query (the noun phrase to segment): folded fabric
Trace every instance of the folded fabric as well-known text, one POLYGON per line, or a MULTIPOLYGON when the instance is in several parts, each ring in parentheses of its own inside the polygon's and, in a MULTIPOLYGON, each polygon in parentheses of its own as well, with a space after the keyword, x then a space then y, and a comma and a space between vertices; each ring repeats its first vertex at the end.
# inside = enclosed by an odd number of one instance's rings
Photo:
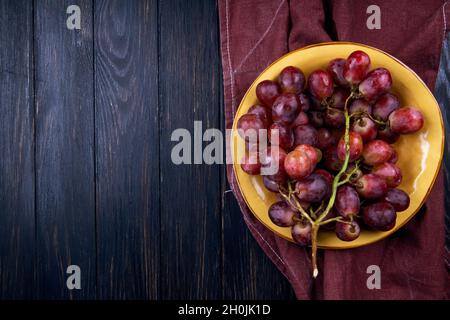
MULTIPOLYGON (((231 127, 238 105, 245 92, 257 76, 273 61, 288 52, 311 44, 334 40, 359 42, 379 48, 397 57, 414 70, 433 91, 439 65, 442 43, 449 28, 450 6, 443 0, 415 1, 398 0, 392 1, 377 1, 381 16, 381 29, 369 29, 366 24, 371 12, 366 10, 373 2, 352 0, 333 1, 311 0, 220 0, 219 4, 221 47, 223 70, 226 129, 231 127)), ((230 186, 237 199, 245 221, 253 235, 264 251, 291 283, 299 299, 444 299, 450 283, 445 264, 443 175, 440 173, 426 205, 409 223, 389 238, 368 246, 349 250, 321 250, 319 256, 320 276, 313 282, 311 274, 309 251, 278 237, 256 220, 244 202, 232 170, 232 165, 227 166, 227 175, 230 186), (369 265, 377 265, 381 268, 382 281, 381 289, 369 290, 366 284, 368 276, 366 270, 369 265)))

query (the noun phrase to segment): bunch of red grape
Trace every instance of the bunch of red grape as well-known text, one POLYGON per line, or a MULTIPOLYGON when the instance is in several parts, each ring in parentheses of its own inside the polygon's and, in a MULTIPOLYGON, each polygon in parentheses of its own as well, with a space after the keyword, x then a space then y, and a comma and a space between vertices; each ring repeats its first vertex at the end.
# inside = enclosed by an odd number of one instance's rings
POLYGON ((275 173, 263 176, 264 185, 269 190, 279 194, 279 201, 271 206, 268 213, 272 222, 278 226, 291 228, 293 241, 301 245, 312 245, 313 268, 315 277, 317 273, 316 261, 317 235, 319 228, 334 229, 338 238, 344 241, 354 241, 360 234, 362 226, 385 232, 395 226, 397 213, 409 207, 409 195, 398 188, 402 180, 401 170, 396 164, 398 156, 392 144, 403 134, 413 133, 421 129, 424 123, 423 115, 416 108, 408 106, 401 107, 399 99, 391 93, 392 79, 389 71, 384 68, 378 68, 370 71, 370 58, 364 51, 355 51, 345 59, 340 58, 330 61, 326 69, 313 71, 307 80, 301 69, 291 66, 284 68, 276 81, 264 80, 257 85, 256 92, 259 103, 251 107, 246 114, 240 117, 237 124, 238 132, 246 141, 246 153, 241 163, 242 170, 251 175, 260 175, 263 168, 275 165, 278 169, 275 173), (267 148, 261 151, 261 141, 248 141, 248 131, 259 131, 268 130, 268 143, 264 141, 267 148))

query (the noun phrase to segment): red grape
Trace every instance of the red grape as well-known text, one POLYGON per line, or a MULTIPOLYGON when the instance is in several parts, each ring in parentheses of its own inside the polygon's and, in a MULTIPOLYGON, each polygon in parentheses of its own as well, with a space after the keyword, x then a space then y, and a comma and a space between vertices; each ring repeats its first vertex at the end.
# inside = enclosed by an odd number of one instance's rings
POLYGON ((290 93, 284 93, 277 97, 272 106, 272 118, 274 122, 281 122, 289 124, 295 120, 298 115, 300 111, 299 101, 297 95, 290 93))
POLYGON ((305 77, 304 73, 300 69, 293 66, 288 66, 283 69, 279 75, 278 80, 279 85, 282 91, 285 92, 297 94, 303 91, 305 83, 305 77))
POLYGON ((314 146, 316 146, 318 141, 318 136, 317 131, 313 126, 309 125, 304 125, 300 126, 297 126, 294 130, 294 146, 296 146, 302 144, 308 144, 314 146))
POLYGON ((385 125, 378 128, 377 137, 377 139, 383 140, 388 143, 391 144, 395 143, 399 138, 401 136, 397 133, 392 132, 392 131, 389 125, 385 125))
POLYGON ((319 111, 324 111, 326 109, 326 105, 321 103, 323 102, 319 99, 313 96, 310 96, 310 100, 311 104, 310 105, 312 110, 319 111))
POLYGON ((284 162, 284 166, 285 170, 289 176, 294 179, 301 179, 308 176, 313 172, 315 165, 311 159, 309 158, 308 154, 298 150, 294 150, 287 154, 284 162))
POLYGON ((335 232, 338 238, 343 241, 352 241, 358 238, 360 234, 360 228, 359 224, 355 221, 350 221, 352 222, 338 222, 336 223, 335 232))
POLYGON ((249 108, 248 112, 246 113, 250 114, 254 114, 260 117, 265 123, 267 127, 272 123, 271 114, 271 109, 268 108, 260 104, 256 104, 249 108))
POLYGON ((305 144, 301 144, 297 146, 294 149, 306 154, 307 154, 310 159, 315 166, 319 161, 320 161, 322 156, 322 152, 318 149, 313 147, 313 146, 305 144))
POLYGON ((401 183, 402 179, 402 175, 399 167, 392 163, 386 162, 385 163, 378 165, 373 168, 372 173, 384 178, 388 187, 393 188, 397 187, 401 183))
POLYGON ((299 199, 307 202, 314 203, 318 203, 325 199, 330 194, 331 188, 326 179, 321 175, 312 173, 307 177, 296 182, 296 187, 297 195, 299 199))
POLYGON ((326 110, 324 120, 326 125, 333 128, 340 128, 344 126, 345 124, 345 117, 343 113, 337 110, 329 109, 326 110))
POLYGON ((324 128, 321 128, 317 130, 317 147, 320 149, 324 150, 328 147, 336 143, 336 139, 335 138, 328 129, 324 128))
POLYGON ((374 122, 369 118, 365 116, 358 118, 353 122, 351 129, 360 135, 364 143, 366 143, 370 141, 375 139, 377 136, 377 128, 374 122))
POLYGON ((276 225, 280 227, 289 227, 295 225, 294 219, 297 215, 296 211, 288 204, 284 201, 280 201, 271 205, 268 212, 270 220, 276 225))
POLYGON ((321 100, 331 96, 333 92, 333 80, 331 76, 328 72, 321 70, 316 70, 310 74, 308 81, 308 85, 310 93, 317 98, 321 100))
POLYGON ((355 189, 350 186, 345 185, 338 188, 336 196, 335 208, 342 217, 346 218, 350 218, 351 216, 355 216, 359 213, 360 207, 360 201, 359 196, 355 189))
POLYGON ((345 185, 339 188, 336 194, 336 201, 334 205, 337 211, 341 216, 345 218, 349 218, 352 216, 356 216, 359 212, 360 205, 359 196, 355 189, 350 186, 345 185))
MULTIPOLYGON (((341 128, 337 129, 330 129, 330 131, 336 142, 338 142, 340 139, 345 133, 345 128, 341 128)), ((337 147, 337 144, 336 145, 337 147)))
POLYGON ((278 145, 285 150, 289 150, 293 147, 294 139, 294 135, 292 129, 286 125, 282 123, 274 123, 270 126, 269 131, 269 140, 272 146, 273 145, 278 145))
POLYGON ((341 169, 343 162, 338 158, 337 153, 337 147, 335 146, 331 146, 326 149, 324 153, 324 164, 326 168, 332 171, 338 171, 341 169))
POLYGON ((279 183, 269 178, 271 177, 268 176, 263 176, 263 183, 267 190, 271 191, 272 192, 278 193, 279 191, 279 183))
POLYGON ((248 113, 241 116, 237 122, 237 126, 238 132, 241 137, 247 141, 251 140, 256 142, 259 134, 259 130, 263 129, 267 129, 267 124, 258 116, 254 114, 248 114, 248 113))
POLYGON ((398 155, 397 151, 393 148, 392 156, 391 157, 388 161, 388 162, 396 164, 394 163, 397 163, 398 159, 398 155))
POLYGON ((317 170, 313 172, 324 177, 327 181, 329 185, 332 185, 334 179, 332 174, 327 171, 323 169, 317 169, 317 170))
MULTIPOLYGON (((358 133, 351 131, 349 134, 349 161, 352 162, 358 159, 361 155, 363 148, 363 142, 361 137, 358 133)), ((341 137, 338 144, 337 151, 338 158, 343 161, 344 159, 345 161, 346 153, 345 142, 344 137, 341 137)))
POLYGON ((260 153, 261 171, 261 175, 265 176, 269 176, 270 179, 280 183, 284 183, 287 179, 287 175, 284 167, 284 163, 286 156, 286 152, 282 148, 275 146, 271 146, 264 151, 260 153))
POLYGON ((345 88, 335 88, 330 100, 331 103, 331 107, 343 110, 345 107, 345 103, 350 94, 349 90, 345 88))
POLYGON ((258 175, 260 174, 261 164, 259 160, 259 157, 257 152, 253 151, 252 152, 248 152, 242 159, 241 163, 241 167, 243 171, 250 175, 258 175))
POLYGON ((377 100, 373 107, 373 115, 378 119, 383 121, 387 121, 388 118, 391 113, 400 107, 400 103, 397 97, 394 95, 390 93, 385 93, 379 98, 377 100))
POLYGON ((365 113, 370 115, 372 112, 372 108, 370 104, 364 99, 360 99, 362 98, 354 100, 352 103, 351 102, 348 112, 349 110, 349 114, 360 113, 365 113))
POLYGON ((348 81, 344 78, 343 73, 344 66, 347 60, 340 58, 337 59, 331 60, 328 65, 327 71, 331 74, 333 79, 336 84, 343 87, 348 86, 348 81))
POLYGON ((363 174, 362 170, 358 168, 358 169, 355 168, 355 164, 349 164, 346 171, 344 172, 348 175, 351 175, 350 180, 352 182, 354 182, 360 178, 363 174))
POLYGON ((389 125, 392 132, 402 134, 406 134, 413 133, 421 129, 424 123, 424 119, 422 113, 416 109, 412 107, 403 107, 394 111, 389 115, 389 125))
POLYGON ((382 197, 387 191, 387 185, 384 179, 374 174, 365 174, 359 178, 356 182, 356 189, 359 195, 367 199, 376 199, 382 197))
POLYGON ((311 243, 311 234, 312 228, 311 224, 307 221, 301 221, 303 222, 298 222, 292 227, 291 232, 292 237, 295 242, 300 245, 305 246, 310 245, 311 243))
POLYGON ((369 56, 365 52, 357 50, 351 53, 347 59, 344 65, 343 71, 343 75, 346 81, 352 85, 355 85, 361 82, 365 77, 370 67, 371 62, 369 56))
POLYGON ((303 125, 307 125, 309 122, 309 120, 307 115, 305 112, 301 111, 293 122, 292 121, 291 127, 294 128, 297 126, 303 125))
POLYGON ((380 140, 374 140, 367 143, 364 147, 362 154, 365 163, 369 165, 377 165, 388 161, 392 157, 393 149, 389 144, 384 141, 380 140))
POLYGON ((304 112, 306 112, 310 109, 311 105, 310 99, 309 98, 306 94, 302 93, 301 93, 296 97, 298 97, 300 106, 300 110, 304 112))
POLYGON ((372 204, 368 206, 363 209, 363 220, 365 224, 377 230, 383 231, 387 231, 391 229, 395 226, 397 215, 394 208, 391 204, 383 201, 372 204))
POLYGON ((367 101, 374 101, 381 95, 387 92, 391 88, 392 84, 392 79, 390 73, 387 69, 383 68, 378 68, 371 71, 364 79, 359 85, 359 91, 367 101))
POLYGON ((324 112, 316 111, 311 111, 309 114, 309 118, 311 125, 312 125, 316 128, 319 128, 323 126, 324 124, 324 112))
POLYGON ((400 212, 405 210, 409 207, 410 201, 409 195, 405 192, 403 190, 397 189, 389 189, 383 199, 385 201, 392 205, 397 212, 400 212))
POLYGON ((281 91, 277 83, 273 81, 269 80, 264 80, 257 85, 256 90, 256 95, 259 101, 268 107, 271 107, 275 100, 281 93, 281 91))

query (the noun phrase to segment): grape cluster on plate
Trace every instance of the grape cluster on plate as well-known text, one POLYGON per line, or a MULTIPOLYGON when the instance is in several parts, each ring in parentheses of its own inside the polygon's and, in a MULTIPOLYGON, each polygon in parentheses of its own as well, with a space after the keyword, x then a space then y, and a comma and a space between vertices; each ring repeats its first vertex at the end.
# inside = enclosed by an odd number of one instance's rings
POLYGON ((392 144, 403 134, 410 134, 422 129, 424 122, 423 115, 415 107, 401 106, 398 97, 391 93, 392 79, 390 72, 384 68, 377 68, 370 71, 371 59, 364 51, 355 51, 345 59, 340 58, 330 61, 326 69, 313 71, 307 80, 301 69, 291 66, 284 68, 276 81, 264 80, 257 85, 256 92, 259 102, 238 119, 237 127, 240 136, 246 140, 246 154, 241 163, 242 170, 251 175, 260 175, 264 168, 275 165, 278 169, 275 173, 263 176, 263 183, 268 190, 279 194, 279 201, 271 206, 268 213, 272 222, 281 227, 291 227, 293 241, 301 245, 312 245, 313 274, 317 277, 316 256, 318 231, 320 227, 335 230, 337 237, 344 241, 353 241, 360 235, 361 227, 367 227, 381 231, 388 231, 395 226, 397 213, 408 208, 410 199, 407 193, 397 188, 402 180, 401 170, 396 164, 398 156, 392 144), (264 129, 268 131, 267 149, 261 150, 261 141, 248 140, 250 131, 258 131, 264 129))

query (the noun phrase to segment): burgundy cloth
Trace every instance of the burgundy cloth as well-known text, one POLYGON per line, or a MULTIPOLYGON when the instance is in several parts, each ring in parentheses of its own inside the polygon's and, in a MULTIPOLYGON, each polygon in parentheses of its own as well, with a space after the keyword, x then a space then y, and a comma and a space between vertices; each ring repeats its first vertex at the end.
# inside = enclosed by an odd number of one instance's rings
MULTIPOLYGON (((352 0, 332 1, 326 11, 321 0, 219 0, 221 44, 225 102, 226 128, 230 128, 237 108, 245 92, 254 80, 271 62, 290 51, 311 44, 332 40, 333 35, 337 40, 359 42, 379 48, 397 57, 417 72, 429 87, 433 89, 439 65, 442 42, 450 24, 450 5, 446 5, 443 0, 413 1, 405 0, 379 1, 375 2, 381 9, 381 30, 368 30, 366 26, 367 8, 373 1, 352 0), (334 31, 332 36, 325 29, 325 18, 334 31)), ((442 171, 428 200, 425 212, 418 213, 407 225, 390 237, 369 246, 348 250, 319 250, 319 278, 312 281, 309 251, 278 237, 256 220, 246 205, 238 188, 231 165, 227 166, 228 181, 239 203, 245 221, 253 235, 264 251, 291 283, 299 299, 437 299, 448 298, 449 278, 444 260, 446 253, 444 239, 443 175, 442 171), (369 290, 366 285, 367 277, 366 268, 370 265, 378 265, 381 269, 381 290, 369 290)))

